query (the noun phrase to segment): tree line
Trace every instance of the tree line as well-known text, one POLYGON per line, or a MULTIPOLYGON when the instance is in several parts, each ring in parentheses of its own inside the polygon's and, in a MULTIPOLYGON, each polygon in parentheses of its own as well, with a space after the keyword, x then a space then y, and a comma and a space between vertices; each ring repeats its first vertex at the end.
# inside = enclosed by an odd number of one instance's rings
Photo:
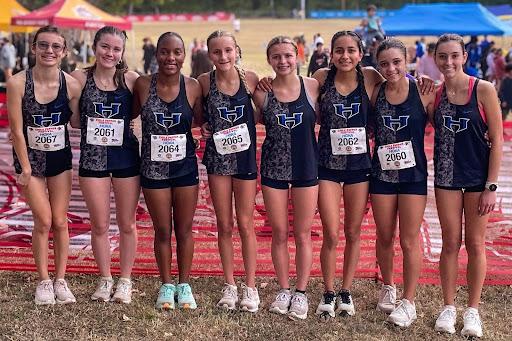
MULTIPOLYGON (((300 9, 301 0, 201 0, 187 1, 165 0, 86 0, 90 3, 109 13, 113 13, 121 15, 128 14, 173 13, 187 12, 198 13, 204 13, 220 11, 233 12, 237 14, 248 15, 252 12, 257 13, 266 13, 271 16, 281 12, 296 10, 300 9)), ((458 3, 475 2, 475 0, 452 0, 432 1, 428 0, 424 1, 410 0, 378 0, 374 1, 364 0, 305 0, 306 4, 306 11, 317 10, 340 10, 344 6, 346 10, 354 10, 365 9, 370 4, 374 4, 380 9, 397 9, 408 3, 435 3, 439 2, 458 3)), ((45 6, 53 0, 17 0, 29 10, 33 10, 45 6)), ((483 6, 494 5, 509 4, 511 0, 490 0, 481 2, 483 6)))

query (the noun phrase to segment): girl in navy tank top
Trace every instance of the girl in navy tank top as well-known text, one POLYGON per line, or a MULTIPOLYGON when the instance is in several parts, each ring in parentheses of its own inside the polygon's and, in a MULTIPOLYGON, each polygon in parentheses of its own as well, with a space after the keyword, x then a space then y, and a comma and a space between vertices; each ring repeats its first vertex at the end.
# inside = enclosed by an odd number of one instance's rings
POLYGON ((468 254, 467 277, 469 298, 467 308, 464 314, 464 326, 461 332, 463 336, 482 337, 482 330, 478 308, 486 272, 486 259, 485 234, 490 214, 494 209, 497 199, 496 190, 502 154, 503 140, 502 121, 496 92, 492 84, 486 81, 472 79, 462 71, 467 58, 464 43, 460 36, 453 34, 447 34, 440 37, 437 43, 435 55, 436 64, 445 77, 445 82, 438 93, 434 117, 435 133, 434 159, 435 165, 435 191, 438 213, 442 230, 443 244, 440 260, 440 271, 443 288, 444 308, 436 322, 435 330, 454 334, 456 320, 455 295, 458 276, 458 256, 462 241, 463 229, 462 221, 464 220, 466 250, 468 254), (484 136, 488 130, 490 149, 484 136))
POLYGON ((76 80, 59 69, 60 62, 66 53, 66 40, 55 26, 44 26, 37 31, 31 50, 35 54, 36 64, 32 69, 15 74, 7 83, 7 99, 8 115, 14 149, 17 184, 21 189, 32 212, 34 225, 32 233, 33 254, 40 281, 35 291, 35 304, 43 305, 59 303, 64 304, 76 302, 64 279, 69 251, 69 239, 67 215, 71 193, 72 174, 71 165, 71 152, 66 124, 71 120, 74 126, 79 121, 78 104, 80 97, 80 85, 76 80), (53 234, 55 277, 53 281, 49 278, 48 267, 48 242, 50 228, 53 234))
POLYGON ((106 26, 97 31, 92 47, 96 58, 95 64, 91 67, 74 71, 71 75, 79 80, 82 86, 82 96, 80 101, 81 121, 81 130, 79 182, 89 213, 91 224, 91 242, 96 263, 101 277, 94 292, 90 298, 94 301, 114 301, 127 304, 131 302, 131 273, 137 250, 137 232, 135 222, 135 213, 140 195, 139 156, 138 141, 130 127, 132 116, 133 86, 138 76, 135 72, 129 71, 123 56, 125 50, 126 34, 113 26, 106 26), (114 281, 111 274, 111 250, 109 230, 110 226, 110 201, 111 185, 113 189, 116 206, 116 221, 119 232, 120 268, 120 276, 115 293, 112 297, 114 281))
POLYGON ((318 149, 314 129, 317 118, 317 108, 312 98, 317 98, 319 93, 319 85, 316 79, 299 77, 295 74, 298 50, 294 42, 288 37, 279 36, 270 41, 267 48, 267 60, 276 74, 270 94, 260 90, 255 91, 254 99, 257 109, 262 111, 262 120, 266 129, 266 137, 262 147, 261 170, 263 196, 272 231, 272 257, 280 288, 281 289, 270 308, 271 312, 284 314, 303 319, 307 317, 308 306, 306 292, 312 261, 311 226, 315 214, 318 192, 318 149), (289 184, 293 185, 291 191, 293 214, 293 230, 296 246, 297 286, 293 297, 290 290, 289 277, 289 256, 287 243, 289 230, 288 215, 289 184))
POLYGON ((415 292, 421 270, 422 262, 419 240, 420 229, 426 204, 426 159, 423 144, 427 112, 433 112, 435 93, 421 96, 415 81, 407 79, 405 73, 406 49, 403 43, 394 37, 383 41, 377 51, 377 60, 380 71, 386 80, 382 85, 375 87, 372 97, 372 104, 374 108, 375 136, 375 146, 372 163, 372 176, 370 180, 371 203, 377 230, 376 253, 383 280, 383 286, 377 308, 389 314, 388 321, 402 327, 408 327, 416 318, 416 310, 414 302, 415 292), (393 271, 394 244, 398 212, 402 213, 399 220, 400 242, 404 257, 403 276, 404 284, 403 299, 396 301, 396 289, 394 285, 393 271))
POLYGON ((317 314, 329 314, 332 318, 337 313, 355 314, 355 309, 349 290, 356 272, 360 251, 360 228, 368 200, 369 176, 371 164, 368 131, 368 125, 370 114, 370 103, 369 94, 371 95, 376 84, 382 81, 382 76, 373 68, 362 68, 360 64, 363 52, 362 41, 358 35, 350 31, 339 31, 331 39, 332 63, 331 69, 320 69, 312 76, 320 82, 322 96, 321 101, 320 130, 318 138, 319 150, 319 196, 318 205, 323 228, 323 240, 320 259, 321 259, 325 291, 316 311, 317 314), (346 243, 343 260, 343 281, 341 289, 336 296, 334 289, 334 282, 340 226, 340 210, 342 191, 344 204, 344 230, 346 243))
POLYGON ((156 55, 159 68, 157 75, 138 77, 134 89, 134 116, 141 115, 143 134, 142 138, 141 183, 146 203, 153 222, 155 233, 154 251, 162 283, 155 306, 160 309, 173 309, 175 305, 174 300, 176 291, 178 298, 178 307, 192 309, 197 307, 190 285, 188 285, 194 250, 194 242, 192 234, 192 225, 198 197, 198 170, 191 130, 192 124, 201 125, 203 120, 201 87, 195 79, 182 75, 181 70, 185 57, 185 50, 182 38, 175 32, 166 32, 159 37, 156 55), (171 268, 171 234, 174 227, 176 237, 179 278, 178 286, 172 285, 171 268))
POLYGON ((255 283, 257 248, 256 236, 254 230, 254 205, 256 193, 257 166, 256 161, 256 129, 252 101, 252 97, 259 79, 254 72, 242 69, 234 64, 240 53, 235 38, 231 33, 224 31, 215 31, 207 38, 208 54, 217 70, 200 75, 198 79, 206 101, 205 124, 202 129, 203 136, 207 137, 205 150, 202 162, 206 166, 211 197, 216 214, 218 234, 218 245, 223 267, 225 282, 222 292, 222 297, 216 305, 233 310, 238 300, 238 292, 234 277, 234 256, 232 236, 234 222, 232 197, 234 192, 237 226, 241 236, 246 277, 246 283, 242 284, 242 299, 240 303, 240 310, 256 312, 260 302, 255 283))

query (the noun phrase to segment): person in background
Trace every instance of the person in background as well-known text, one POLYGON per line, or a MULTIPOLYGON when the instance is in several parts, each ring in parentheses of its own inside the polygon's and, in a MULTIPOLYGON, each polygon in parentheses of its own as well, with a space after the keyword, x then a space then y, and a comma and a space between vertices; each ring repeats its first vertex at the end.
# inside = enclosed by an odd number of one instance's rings
POLYGON ((376 38, 380 42, 384 40, 385 35, 385 31, 381 27, 382 23, 380 17, 376 16, 377 7, 371 3, 367 8, 367 17, 363 19, 360 25, 364 34, 365 49, 367 53, 367 51, 376 38))
POLYGON ((202 74, 213 70, 213 65, 212 61, 208 57, 207 51, 202 50, 198 50, 192 54, 191 61, 191 77, 196 79, 202 74))
POLYGON ((425 51, 422 44, 421 44, 419 40, 418 39, 415 43, 416 47, 416 50, 415 59, 417 63, 421 57, 425 54, 425 51))
POLYGON ((491 47, 486 57, 486 65, 487 67, 485 75, 485 79, 491 83, 493 83, 495 79, 495 55, 496 49, 491 47))
POLYGON ((306 61, 304 45, 302 42, 300 37, 298 36, 294 38, 294 40, 297 45, 298 50, 297 65, 297 75, 300 75, 300 70, 303 65, 305 65, 306 61))
POLYGON ((501 83, 499 90, 499 97, 501 101, 502 118, 504 122, 509 112, 512 107, 512 63, 508 63, 505 68, 506 74, 501 83))
POLYGON ((490 41, 485 47, 482 47, 482 54, 480 60, 480 68, 482 72, 482 78, 486 80, 487 80, 487 71, 489 67, 487 61, 487 57, 491 51, 494 46, 494 41, 490 41))
POLYGON ((427 48, 427 52, 418 60, 416 70, 416 74, 418 77, 424 75, 430 78, 435 81, 439 81, 443 79, 442 73, 440 72, 435 63, 434 55, 436 44, 434 43, 430 43, 427 48))
POLYGON ((146 74, 150 74, 154 73, 150 70, 150 67, 152 63, 152 61, 155 57, 156 50, 149 37, 145 37, 143 40, 144 44, 142 48, 144 52, 143 53, 143 57, 142 59, 144 63, 144 73, 146 74))
POLYGON ((500 89, 502 79, 505 77, 506 73, 506 64, 505 60, 503 56, 503 50, 500 48, 496 50, 495 57, 494 56, 495 69, 496 89, 500 89))
POLYGON ((310 61, 308 69, 307 74, 308 77, 312 75, 318 70, 322 68, 326 68, 328 65, 329 58, 327 54, 323 51, 323 40, 319 41, 317 37, 316 49, 315 53, 312 55, 310 61))
POLYGON ((480 45, 478 45, 478 40, 477 36, 471 36, 470 41, 470 42, 466 44, 465 48, 468 54, 467 65, 471 66, 478 69, 478 64, 482 53, 482 49, 480 45))
POLYGON ((3 37, 3 45, 0 51, 0 63, 4 72, 6 80, 7 81, 12 77, 14 69, 16 65, 16 50, 14 46, 7 37, 3 37))

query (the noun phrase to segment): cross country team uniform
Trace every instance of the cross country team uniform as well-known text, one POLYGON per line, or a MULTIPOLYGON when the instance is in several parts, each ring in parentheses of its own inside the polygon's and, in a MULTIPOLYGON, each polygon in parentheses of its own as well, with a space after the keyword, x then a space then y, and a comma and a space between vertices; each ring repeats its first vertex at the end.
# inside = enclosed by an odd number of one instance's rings
POLYGON ((139 174, 139 146, 138 141, 130 126, 132 115, 132 94, 129 89, 119 85, 115 91, 103 91, 96 86, 92 73, 89 73, 82 94, 80 102, 81 120, 81 147, 79 175, 89 177, 109 177, 111 172, 113 177, 132 177, 139 174))
POLYGON ((435 176, 435 187, 447 189, 459 189, 464 188, 468 191, 483 191, 487 180, 490 150, 484 137, 485 133, 488 129, 484 112, 478 107, 477 92, 478 81, 470 77, 468 98, 465 105, 454 105, 448 99, 445 85, 438 94, 434 119, 435 129, 434 152, 435 176))
MULTIPOLYGON (((69 140, 67 125, 72 114, 69 104, 66 82, 64 73, 60 70, 60 85, 57 96, 54 100, 47 104, 41 104, 37 102, 35 97, 32 71, 30 68, 26 73, 25 93, 22 102, 23 131, 27 147, 27 151, 32 171, 32 176, 45 177, 50 177, 58 175, 68 170, 72 169, 72 155, 69 140)), ((13 147, 14 164, 16 173, 21 174, 22 169, 13 147)))
POLYGON ((406 101, 398 105, 394 105, 388 102, 385 95, 385 89, 387 82, 383 83, 379 91, 374 108, 376 126, 375 141, 375 147, 372 162, 372 177, 370 181, 370 193, 379 194, 413 194, 426 195, 427 164, 424 149, 424 136, 427 119, 427 115, 424 108, 416 85, 414 81, 409 81, 409 92, 406 101))
POLYGON ((236 178, 246 180, 253 180, 257 178, 256 152, 256 131, 251 98, 241 80, 237 93, 233 96, 223 94, 217 87, 215 83, 215 71, 211 71, 210 76, 210 85, 209 92, 206 98, 206 119, 212 130, 213 136, 206 141, 203 163, 206 167, 208 174, 223 175, 231 175, 236 178))
POLYGON ((325 85, 327 89, 321 103, 321 125, 318 138, 319 150, 319 179, 351 184, 368 181, 371 167, 369 140, 367 136, 367 129, 370 110, 370 101, 363 86, 359 84, 356 89, 346 96, 341 95, 337 90, 333 79, 328 77, 325 85))
POLYGON ((193 111, 187 99, 184 76, 180 74, 180 88, 178 96, 170 103, 165 102, 158 96, 156 88, 157 82, 157 74, 154 74, 151 79, 148 97, 141 111, 142 129, 141 170, 141 187, 152 189, 198 185, 198 169, 194 143, 191 132, 193 116, 193 111))
POLYGON ((261 183, 270 187, 282 189, 287 189, 289 183, 296 187, 307 187, 316 185, 318 181, 318 147, 314 131, 316 119, 315 104, 306 92, 302 77, 299 77, 301 86, 300 94, 297 100, 287 103, 278 101, 273 92, 268 92, 262 111, 262 121, 266 128, 266 137, 262 145, 261 168, 261 183))

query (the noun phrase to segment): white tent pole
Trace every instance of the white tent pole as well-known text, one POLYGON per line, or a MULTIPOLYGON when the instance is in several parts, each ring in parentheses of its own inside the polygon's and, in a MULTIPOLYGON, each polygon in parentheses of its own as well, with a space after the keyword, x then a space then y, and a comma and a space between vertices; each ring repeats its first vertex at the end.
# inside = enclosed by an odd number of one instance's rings
POLYGON ((137 68, 136 59, 135 40, 135 36, 133 27, 132 25, 131 33, 131 37, 132 55, 132 60, 133 70, 134 72, 137 68))

